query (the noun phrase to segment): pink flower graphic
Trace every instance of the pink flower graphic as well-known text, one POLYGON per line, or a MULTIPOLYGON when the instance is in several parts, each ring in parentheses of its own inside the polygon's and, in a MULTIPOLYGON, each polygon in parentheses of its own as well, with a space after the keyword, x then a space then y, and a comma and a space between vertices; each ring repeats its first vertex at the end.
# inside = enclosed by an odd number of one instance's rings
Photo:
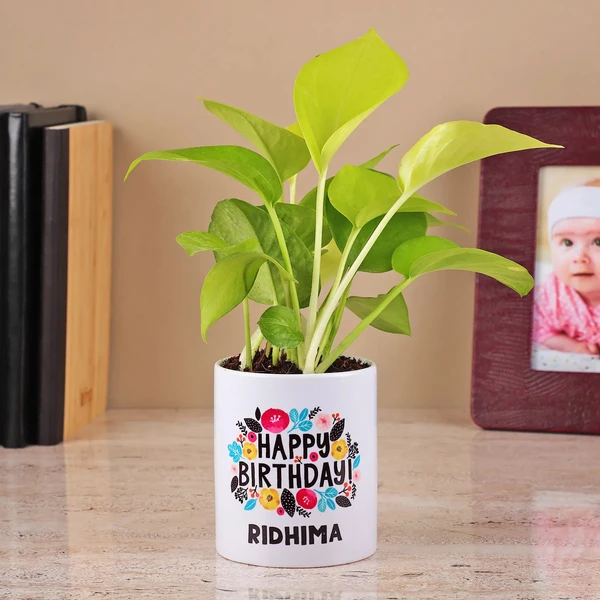
POLYGON ((311 452, 309 456, 309 459, 313 462, 314 462, 318 461, 319 457, 319 454, 316 452, 311 452))
POLYGON ((288 427, 290 420, 288 414, 282 410, 278 409, 270 408, 263 413, 261 420, 262 426, 268 431, 275 434, 283 432, 288 427))
POLYGON ((252 442, 252 443, 256 442, 257 438, 257 434, 251 431, 249 431, 247 437, 248 441, 252 442))
POLYGON ((332 416, 329 414, 320 413, 314 418, 315 426, 322 431, 327 431, 331 428, 332 424, 332 416))
POLYGON ((361 474, 360 470, 354 470, 352 474, 352 478, 355 482, 359 482, 361 479, 361 474))
POLYGON ((281 516, 285 514, 285 510, 281 506, 277 508, 277 511, 276 511, 279 516, 281 516))
POLYGON ((298 491, 296 495, 296 500, 299 506, 305 509, 313 509, 317 504, 317 496, 315 492, 311 489, 303 488, 298 491))

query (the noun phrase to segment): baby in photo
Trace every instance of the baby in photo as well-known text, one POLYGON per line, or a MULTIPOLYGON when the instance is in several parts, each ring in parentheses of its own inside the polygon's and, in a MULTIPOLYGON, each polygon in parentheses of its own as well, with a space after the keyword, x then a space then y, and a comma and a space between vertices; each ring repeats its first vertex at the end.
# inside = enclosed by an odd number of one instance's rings
POLYGON ((563 189, 551 203, 548 214, 548 232, 551 254, 552 271, 543 283, 536 288, 534 314, 533 341, 545 348, 562 352, 599 355, 600 333, 600 179, 595 179, 578 186, 563 189))

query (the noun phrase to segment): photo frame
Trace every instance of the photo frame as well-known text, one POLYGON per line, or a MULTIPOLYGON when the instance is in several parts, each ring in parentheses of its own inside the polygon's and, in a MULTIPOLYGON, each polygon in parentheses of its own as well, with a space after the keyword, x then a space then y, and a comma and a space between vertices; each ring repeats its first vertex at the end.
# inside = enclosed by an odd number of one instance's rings
MULTIPOLYGON (((600 373, 592 371, 582 372, 563 372, 533 368, 532 364, 534 300, 537 288, 522 298, 516 293, 488 277, 476 275, 471 394, 471 414, 475 424, 487 429, 600 434, 600 373)), ((564 145, 564 149, 542 149, 504 154, 482 160, 480 180, 480 197, 477 247, 502 255, 524 266, 533 275, 536 270, 536 253, 538 249, 538 226, 540 173, 550 167, 597 167, 600 178, 600 107, 504 107, 491 109, 484 118, 484 123, 501 125, 549 143, 564 145)))

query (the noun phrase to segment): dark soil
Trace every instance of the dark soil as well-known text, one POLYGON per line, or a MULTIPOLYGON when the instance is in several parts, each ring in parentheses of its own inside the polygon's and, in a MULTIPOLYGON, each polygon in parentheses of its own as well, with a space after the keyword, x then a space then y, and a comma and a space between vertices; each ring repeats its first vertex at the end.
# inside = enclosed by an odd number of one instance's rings
MULTIPOLYGON (((278 366, 273 366, 272 361, 270 356, 266 356, 264 350, 259 350, 256 354, 253 361, 253 372, 258 373, 283 374, 302 374, 302 371, 298 368, 296 364, 286 359, 285 353, 282 353, 278 366)), ((336 373, 360 370, 369 367, 368 364, 354 358, 341 356, 328 368, 327 373, 336 373)), ((226 359, 222 364, 225 369, 240 371, 240 354, 226 359)), ((248 372, 247 367, 244 371, 248 372)))

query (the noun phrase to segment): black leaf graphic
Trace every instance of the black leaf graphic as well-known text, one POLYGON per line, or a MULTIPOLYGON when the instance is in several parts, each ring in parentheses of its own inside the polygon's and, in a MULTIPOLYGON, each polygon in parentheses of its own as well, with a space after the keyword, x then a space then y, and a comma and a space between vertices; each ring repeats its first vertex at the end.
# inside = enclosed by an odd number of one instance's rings
POLYGON ((307 511, 299 506, 298 506, 296 510, 297 510, 297 513, 306 518, 310 517, 311 513, 307 511))
POLYGON ((341 438, 344 430, 345 423, 345 419, 342 419, 334 425, 331 431, 330 436, 330 441, 334 442, 341 438))
POLYGON ((321 411, 320 407, 316 407, 312 409, 309 414, 309 420, 311 420, 321 411))
POLYGON ((345 496, 341 495, 342 496, 337 496, 335 500, 338 506, 343 507, 348 507, 352 506, 352 504, 349 499, 345 496))
POLYGON ((239 487, 235 493, 235 497, 239 502, 243 504, 245 500, 249 499, 248 498, 248 493, 247 488, 245 488, 239 487))
POLYGON ((255 417, 257 421, 260 421, 261 416, 261 412, 259 408, 257 406, 255 413, 255 417))
POLYGON ((296 509, 296 504, 294 496, 288 489, 283 489, 281 496, 281 505, 285 510, 290 517, 293 517, 296 509))
POLYGON ((258 433, 262 432, 262 427, 258 421, 251 418, 245 418, 244 420, 249 430, 255 432, 253 433, 258 433))
POLYGON ((237 476, 234 476, 231 481, 231 490, 232 494, 237 488, 239 484, 239 481, 237 476))

